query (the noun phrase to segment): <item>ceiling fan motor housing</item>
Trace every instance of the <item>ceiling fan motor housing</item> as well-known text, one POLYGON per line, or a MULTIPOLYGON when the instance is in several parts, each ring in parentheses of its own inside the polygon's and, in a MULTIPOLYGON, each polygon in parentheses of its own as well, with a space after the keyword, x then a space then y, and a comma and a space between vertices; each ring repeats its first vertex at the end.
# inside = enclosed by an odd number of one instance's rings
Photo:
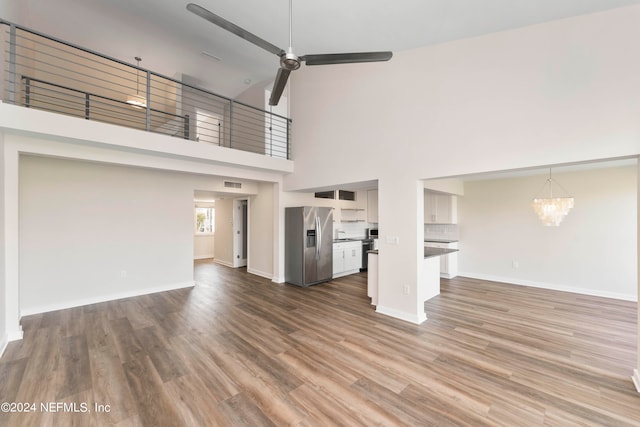
POLYGON ((291 48, 284 54, 280 56, 280 61, 281 67, 291 71, 296 70, 300 68, 301 63, 297 55, 294 54, 291 48))

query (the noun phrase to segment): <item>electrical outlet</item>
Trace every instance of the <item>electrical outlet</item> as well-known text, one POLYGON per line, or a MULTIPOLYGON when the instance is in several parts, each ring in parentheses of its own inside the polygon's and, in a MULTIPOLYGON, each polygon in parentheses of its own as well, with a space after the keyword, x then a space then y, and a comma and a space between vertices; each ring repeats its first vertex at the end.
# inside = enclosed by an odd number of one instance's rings
POLYGON ((410 291, 410 289, 409 285, 404 285, 403 287, 403 291, 404 295, 409 295, 410 291))
POLYGON ((514 260, 513 262, 512 260, 512 268, 517 269, 519 268, 519 261, 514 260))
POLYGON ((127 276, 127 271, 125 270, 121 270, 120 276, 122 277, 120 278, 126 278, 127 276))

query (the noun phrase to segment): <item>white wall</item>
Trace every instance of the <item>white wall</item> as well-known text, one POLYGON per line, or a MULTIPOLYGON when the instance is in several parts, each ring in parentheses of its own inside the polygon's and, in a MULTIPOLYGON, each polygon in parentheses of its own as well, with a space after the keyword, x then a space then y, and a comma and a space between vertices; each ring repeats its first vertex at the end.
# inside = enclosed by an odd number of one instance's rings
POLYGON ((249 199, 249 236, 250 236, 247 268, 248 272, 272 279, 274 278, 274 245, 276 213, 274 187, 273 183, 259 183, 259 194, 249 199))
POLYGON ((285 190, 300 190, 350 182, 359 182, 399 173, 414 178, 438 178, 473 173, 637 154, 640 150, 640 104, 634 101, 640 97, 640 56, 627 54, 634 50, 640 31, 640 6, 632 6, 408 51, 396 52, 390 62, 302 68, 292 75, 291 101, 295 140, 293 155, 296 170, 284 180, 285 190))
POLYGON ((23 15, 23 9, 21 6, 20 1, 14 0, 3 0, 0 4, 0 17, 7 20, 14 22, 20 20, 23 15))
POLYGON ((553 176, 575 199, 575 206, 559 227, 544 227, 531 208, 531 201, 547 179, 547 175, 465 182, 465 197, 460 197, 458 207, 460 240, 459 265, 460 275, 631 300, 637 300, 637 167, 631 166, 557 174, 553 176), (513 267, 514 260, 519 266, 513 267))
MULTIPOLYGON (((0 309, 0 355, 3 353, 8 341, 7 330, 7 313, 5 309, 7 286, 6 265, 7 243, 5 229, 5 184, 4 167, 0 175, 0 309)), ((0 162, 4 165, 4 135, 0 134, 0 162)))
POLYGON ((215 254, 215 239, 213 234, 208 235, 194 235, 194 260, 203 259, 214 258, 215 254))
POLYGON ((415 300, 422 275, 421 244, 423 233, 423 194, 414 188, 423 179, 448 177, 467 174, 638 155, 640 149, 640 67, 640 55, 631 55, 640 36, 640 7, 633 6, 397 53, 390 62, 302 68, 291 77, 291 106, 295 140, 292 156, 296 170, 284 179, 284 190, 301 190, 378 179, 380 240, 379 273, 379 305, 388 308, 387 312, 414 322, 424 318, 422 302, 415 300), (392 237, 399 244, 386 244, 387 237, 392 237), (403 294, 403 286, 409 286, 409 295, 403 294))
MULTIPOLYGON (((189 285, 193 285, 194 233, 194 189, 209 191, 220 190, 224 179, 192 174, 98 163, 22 155, 19 164, 20 307, 21 315, 189 285)), ((225 200, 216 205, 216 219, 227 223, 229 240, 232 236, 230 214, 225 215, 225 200)), ((272 254, 259 252, 254 253, 254 262, 260 265, 273 265, 272 254)), ((258 189, 258 182, 243 182, 243 191, 251 190, 247 197, 258 189)), ((232 244, 223 243, 217 249, 223 252, 228 249, 232 261, 232 244)), ((224 227, 218 222, 216 235, 225 236, 224 227)), ((268 239, 267 244, 272 244, 273 237, 263 234, 260 238, 268 239)), ((266 215, 273 218, 273 208, 266 215)))
POLYGON ((22 314, 46 311, 54 308, 107 299, 120 295, 144 293, 149 290, 181 287, 193 284, 193 187, 188 176, 140 169, 92 163, 23 156, 20 162, 20 306, 22 314))
POLYGON ((216 208, 215 225, 216 229, 214 242, 215 248, 215 261, 228 266, 233 266, 234 239, 233 232, 233 199, 228 198, 216 200, 216 208))

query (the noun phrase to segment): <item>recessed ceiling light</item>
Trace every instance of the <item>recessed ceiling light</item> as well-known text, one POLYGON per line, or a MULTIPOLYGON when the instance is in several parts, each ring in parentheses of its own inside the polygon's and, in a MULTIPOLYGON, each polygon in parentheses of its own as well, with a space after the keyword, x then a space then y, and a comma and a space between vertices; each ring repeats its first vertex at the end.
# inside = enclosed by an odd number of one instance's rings
POLYGON ((209 52, 205 51, 201 51, 201 54, 205 56, 215 60, 218 61, 222 61, 222 58, 219 57, 209 52))

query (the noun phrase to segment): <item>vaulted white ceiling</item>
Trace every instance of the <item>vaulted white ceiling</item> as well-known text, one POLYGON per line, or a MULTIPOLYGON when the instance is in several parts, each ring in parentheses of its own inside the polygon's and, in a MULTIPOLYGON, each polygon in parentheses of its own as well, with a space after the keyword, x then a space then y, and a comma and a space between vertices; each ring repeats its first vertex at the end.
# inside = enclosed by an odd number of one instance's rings
MULTIPOLYGON (((1 11, 10 15, 1 17, 132 63, 134 55, 143 57, 141 65, 169 76, 181 73, 197 78, 201 85, 224 95, 234 97, 250 84, 274 78, 278 64, 277 57, 209 23, 186 10, 186 0, 4 0, 9 3, 1 11), (203 55, 202 50, 218 57, 219 61, 203 55)), ((398 51, 525 26, 628 5, 640 4, 639 0, 349 0, 293 0, 293 47, 297 54, 353 52, 376 50, 398 51)), ((285 49, 288 45, 288 0, 192 0, 198 4, 270 42, 285 49)))

